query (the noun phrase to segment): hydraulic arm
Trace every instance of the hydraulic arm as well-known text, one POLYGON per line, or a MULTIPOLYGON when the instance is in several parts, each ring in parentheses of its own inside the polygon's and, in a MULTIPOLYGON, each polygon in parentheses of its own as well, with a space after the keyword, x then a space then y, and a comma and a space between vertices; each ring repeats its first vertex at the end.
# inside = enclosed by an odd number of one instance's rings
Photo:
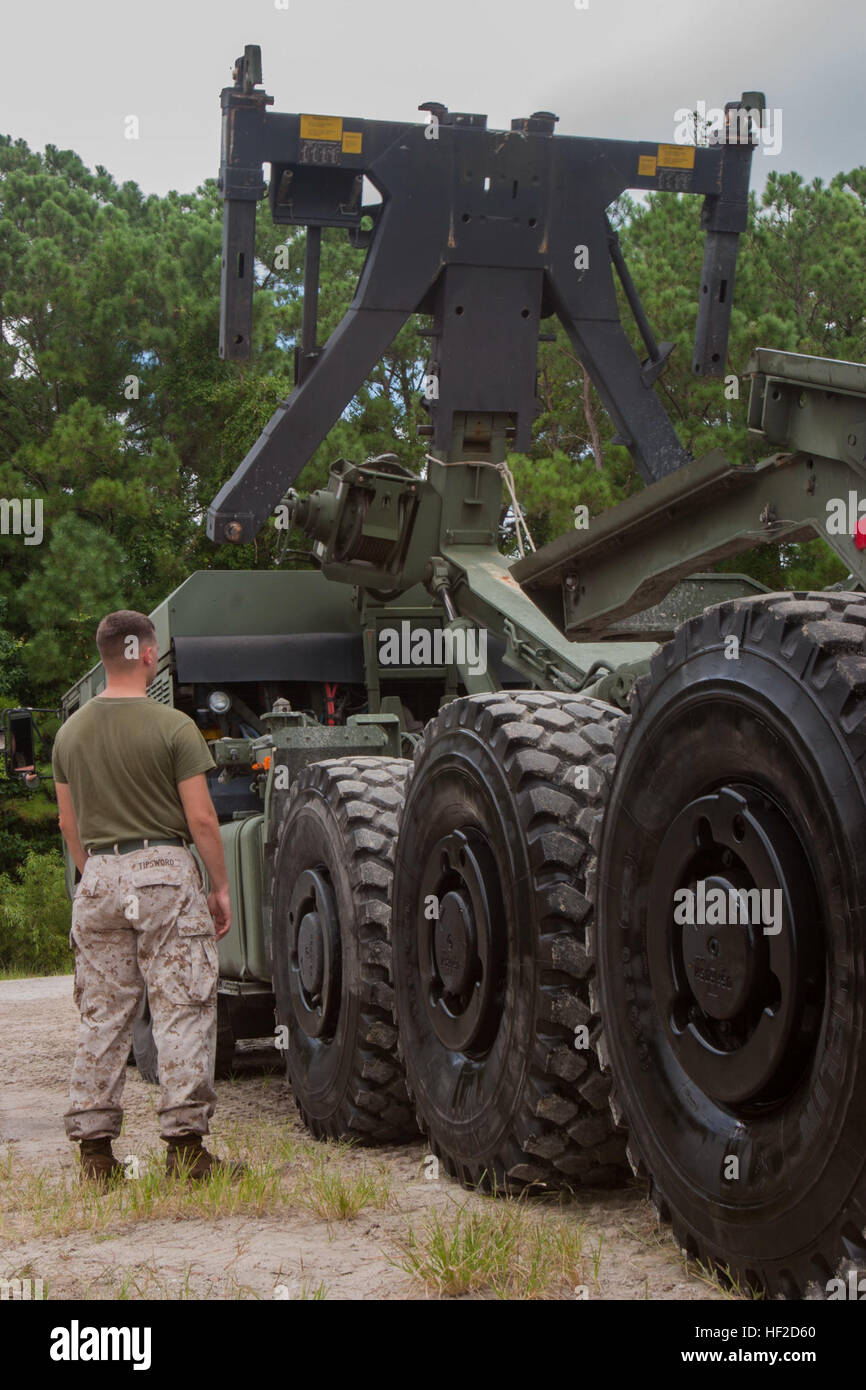
POLYGON ((509 450, 528 450, 536 407, 536 361, 539 321, 556 313, 647 483, 675 471, 689 459, 652 387, 671 347, 655 342, 607 216, 610 205, 626 188, 702 194, 706 242, 692 370, 699 373, 723 374, 739 233, 745 228, 754 132, 742 113, 764 110, 760 92, 727 106, 731 135, 710 148, 554 135, 557 117, 544 111, 512 121, 510 131, 487 130, 487 117, 427 103, 428 123, 412 124, 267 111, 273 100, 261 88, 261 53, 250 46, 236 65, 234 86, 224 89, 220 185, 224 201, 221 354, 232 360, 250 355, 256 203, 267 193, 275 223, 307 227, 304 315, 294 388, 208 510, 207 533, 216 542, 249 540, 260 528, 411 314, 432 314, 428 447, 439 460, 500 462, 509 450), (322 227, 342 227, 367 254, 351 307, 324 347, 316 343, 319 252, 322 227), (629 344, 618 313, 614 275, 619 277, 648 351, 642 363, 629 344), (382 202, 365 209, 361 198, 365 178, 378 190, 382 202))

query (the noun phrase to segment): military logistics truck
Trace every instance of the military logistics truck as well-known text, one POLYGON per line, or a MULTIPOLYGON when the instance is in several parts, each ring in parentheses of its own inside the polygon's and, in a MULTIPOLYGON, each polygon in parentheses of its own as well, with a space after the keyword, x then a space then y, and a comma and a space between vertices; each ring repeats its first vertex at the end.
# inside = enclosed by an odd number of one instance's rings
MULTIPOLYGON (((562 136, 548 111, 488 131, 486 117, 428 103, 423 124, 268 111, 258 48, 248 46, 222 96, 222 357, 250 354, 256 203, 267 194, 275 223, 306 228, 304 319, 294 389, 211 505, 206 526, 213 541, 248 541, 280 506, 308 539, 317 573, 197 573, 155 612, 162 660, 153 695, 174 700, 211 730, 219 774, 212 780, 231 868, 235 924, 221 948, 223 1020, 237 1037, 261 1031, 273 998, 294 1098, 314 1135, 389 1142, 423 1132, 453 1175, 500 1191, 618 1180, 626 1157, 685 1250, 776 1296, 822 1293, 838 1271, 866 1266, 866 855, 866 568, 858 499, 866 472, 866 367, 760 349, 751 365, 750 429, 767 450, 760 463, 734 467, 719 450, 691 459, 652 388, 672 349, 654 339, 606 211, 626 188, 702 195, 705 242, 692 370, 723 375, 739 234, 745 229, 751 156, 765 102, 758 92, 727 104, 725 129, 705 148, 562 136), (531 444, 539 324, 556 314, 646 483, 641 492, 580 529, 510 562, 497 545, 504 498, 520 534, 520 512, 506 460, 531 444), (301 498, 291 484, 410 315, 430 315, 426 424, 415 471, 387 458, 336 462, 327 487, 301 498), (757 542, 826 537, 851 574, 845 591, 772 594, 711 567, 757 542), (315 341, 321 228, 342 228, 365 255, 353 304, 325 346, 315 341), (647 351, 641 361, 620 323, 615 276, 647 351), (850 528, 827 526, 840 498, 853 505, 850 528), (482 636, 498 642, 497 659, 479 660, 482 636)), ((64 700, 65 711, 94 692, 94 672, 64 700)))

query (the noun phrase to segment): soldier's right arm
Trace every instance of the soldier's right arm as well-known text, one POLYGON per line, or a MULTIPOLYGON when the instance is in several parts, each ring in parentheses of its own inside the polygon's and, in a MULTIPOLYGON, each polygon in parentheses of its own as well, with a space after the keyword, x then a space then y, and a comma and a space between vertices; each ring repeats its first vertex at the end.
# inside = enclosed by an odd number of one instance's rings
POLYGON ((70 853, 79 871, 83 872, 86 861, 86 855, 81 842, 69 784, 55 780, 55 789, 59 811, 59 824, 61 832, 69 848, 70 853))

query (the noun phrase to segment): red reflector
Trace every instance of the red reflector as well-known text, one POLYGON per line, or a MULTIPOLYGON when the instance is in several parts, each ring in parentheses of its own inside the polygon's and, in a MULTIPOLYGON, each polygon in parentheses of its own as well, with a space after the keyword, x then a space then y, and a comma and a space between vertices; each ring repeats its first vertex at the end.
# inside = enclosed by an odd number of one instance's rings
POLYGON ((855 545, 858 550, 866 550, 866 517, 861 517, 857 523, 854 536, 855 541, 855 545))

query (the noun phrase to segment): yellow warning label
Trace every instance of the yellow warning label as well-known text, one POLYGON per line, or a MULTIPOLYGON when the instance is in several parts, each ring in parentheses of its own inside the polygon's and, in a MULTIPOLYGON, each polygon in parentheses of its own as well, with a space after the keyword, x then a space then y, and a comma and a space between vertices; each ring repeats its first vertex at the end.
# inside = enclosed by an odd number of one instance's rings
POLYGON ((300 137, 304 139, 340 142, 342 135, 342 118, 336 118, 327 116, 301 115, 300 122, 300 137))
POLYGON ((695 147, 688 145, 665 145, 658 145, 658 166, 686 169, 693 169, 695 160, 695 147))
POLYGON ((342 148, 343 152, 353 154, 358 154, 362 152, 362 143, 363 137, 362 132, 346 131, 342 137, 342 148))
POLYGON ((640 155, 638 162, 638 176, 645 177, 653 177, 656 173, 657 160, 655 156, 640 155))

